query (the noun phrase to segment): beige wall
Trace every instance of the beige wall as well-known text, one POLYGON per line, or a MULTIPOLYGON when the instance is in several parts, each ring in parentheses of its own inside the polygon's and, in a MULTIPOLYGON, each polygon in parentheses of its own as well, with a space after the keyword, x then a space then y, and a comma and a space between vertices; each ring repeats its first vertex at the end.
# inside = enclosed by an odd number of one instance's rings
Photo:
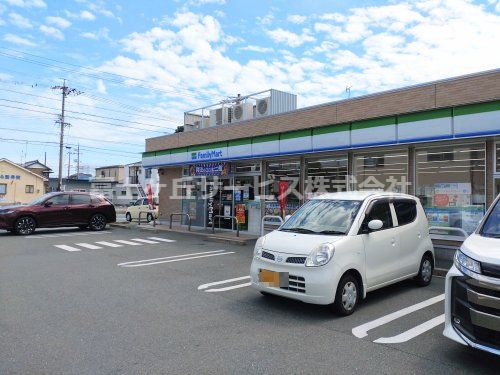
POLYGON ((154 151, 207 143, 230 140, 262 135, 316 127, 333 124, 349 122, 367 119, 454 106, 500 99, 500 71, 488 72, 403 89, 306 108, 274 116, 205 129, 159 137, 146 140, 146 151, 154 151))
MULTIPOLYGON (((182 206, 181 207, 182 201, 181 199, 172 199, 171 197, 173 194, 173 180, 177 179, 182 177, 182 167, 174 167, 170 168, 164 168, 159 170, 160 184, 159 198, 159 202, 160 218, 168 220, 171 213, 180 213, 182 206)), ((182 192, 178 192, 176 195, 180 197, 182 192)), ((179 216, 173 219, 179 219, 179 216)))
POLYGON ((124 181, 124 176, 125 174, 124 167, 116 167, 112 168, 100 168, 96 169, 96 179, 100 179, 101 178, 101 174, 103 171, 105 175, 104 179, 109 180, 107 181, 112 180, 121 183, 125 182, 124 181))
POLYGON ((21 168, 4 161, 0 161, 0 177, 2 176, 9 175, 20 176, 20 180, 14 179, 0 179, 0 184, 6 184, 7 194, 4 196, 0 196, 0 205, 5 205, 17 203, 27 203, 44 194, 44 180, 40 177, 34 175, 21 168), (34 193, 30 194, 26 192, 26 185, 34 185, 34 193))

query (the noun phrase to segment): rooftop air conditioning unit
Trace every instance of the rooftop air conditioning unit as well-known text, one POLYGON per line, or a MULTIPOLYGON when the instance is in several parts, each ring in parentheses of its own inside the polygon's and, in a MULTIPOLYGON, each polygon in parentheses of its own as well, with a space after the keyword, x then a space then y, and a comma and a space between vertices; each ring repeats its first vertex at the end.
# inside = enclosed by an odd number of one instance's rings
POLYGON ((270 115, 270 98, 269 97, 265 98, 256 100, 256 118, 264 117, 270 115))
POLYGON ((201 120, 194 121, 194 127, 197 129, 206 128, 210 126, 210 119, 208 118, 204 118, 201 120))
POLYGON ((231 122, 231 108, 226 107, 222 107, 214 110, 210 110, 210 126, 217 126, 231 122))
POLYGON ((253 104, 251 103, 239 103, 241 104, 234 105, 232 108, 232 123, 251 119, 253 118, 253 104))

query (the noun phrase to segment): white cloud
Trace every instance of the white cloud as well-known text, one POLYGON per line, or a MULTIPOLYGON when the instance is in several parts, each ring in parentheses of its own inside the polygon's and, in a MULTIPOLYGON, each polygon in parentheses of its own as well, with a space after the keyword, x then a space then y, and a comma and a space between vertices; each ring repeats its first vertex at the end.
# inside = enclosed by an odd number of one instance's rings
POLYGON ((268 35, 274 42, 279 43, 283 43, 291 47, 298 47, 307 42, 313 42, 317 39, 311 35, 308 29, 303 29, 302 34, 298 34, 281 28, 278 28, 273 30, 267 30, 268 35))
POLYGON ((197 7, 209 4, 224 5, 226 2, 226 0, 191 0, 187 2, 188 7, 189 6, 195 6, 197 7))
POLYGON ((84 10, 80 12, 79 17, 83 20, 85 20, 92 21, 96 19, 95 15, 89 11, 85 10, 84 10))
POLYGON ((261 17, 260 16, 256 17, 257 23, 261 25, 270 25, 274 20, 274 14, 270 12, 265 15, 261 17))
POLYGON ((42 33, 55 39, 62 40, 64 40, 64 36, 62 32, 58 29, 50 26, 45 25, 41 25, 39 28, 39 29, 42 33))
POLYGON ((102 28, 101 28, 96 32, 84 32, 80 34, 80 36, 86 39, 100 40, 101 39, 107 40, 111 40, 109 36, 109 29, 105 27, 102 28))
POLYGON ((98 93, 102 94, 106 94, 107 92, 106 87, 103 81, 99 79, 97 82, 97 87, 96 89, 98 93))
POLYGON ((53 25, 62 29, 69 28, 67 27, 71 26, 71 22, 67 20, 64 18, 56 16, 49 16, 45 18, 47 23, 51 25, 53 25))
POLYGON ((24 29, 33 27, 29 19, 28 19, 17 13, 13 12, 9 13, 9 19, 10 23, 20 28, 24 28, 24 29))
POLYGON ((48 5, 42 0, 5 0, 8 5, 15 6, 25 8, 44 8, 48 5))
POLYGON ((3 40, 10 43, 18 45, 29 46, 35 46, 35 43, 34 43, 29 40, 25 38, 20 37, 16 35, 8 33, 4 35, 3 40))
POLYGON ((288 21, 295 24, 300 24, 304 23, 307 19, 307 17, 306 16, 298 15, 289 15, 287 18, 288 21))
POLYGON ((222 18, 224 18, 226 16, 225 12, 224 12, 221 10, 215 10, 214 13, 217 17, 222 18))
POLYGON ((273 49, 268 47, 264 47, 253 45, 247 45, 249 46, 242 47, 237 50, 244 51, 248 51, 262 53, 267 53, 275 51, 273 49))

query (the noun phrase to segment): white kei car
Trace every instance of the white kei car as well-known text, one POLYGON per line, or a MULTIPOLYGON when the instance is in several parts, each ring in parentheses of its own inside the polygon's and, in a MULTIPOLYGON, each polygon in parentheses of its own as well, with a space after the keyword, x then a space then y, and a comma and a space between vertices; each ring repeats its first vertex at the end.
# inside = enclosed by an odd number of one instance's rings
POLYGON ((371 291, 408 278, 415 278, 418 284, 424 286, 431 282, 434 264, 434 252, 424 211, 418 199, 411 195, 361 191, 324 194, 310 200, 302 206, 278 229, 258 239, 254 251, 254 256, 251 267, 251 285, 265 295, 273 294, 315 304, 330 305, 341 315, 348 315, 354 312, 361 298, 371 291))
POLYGON ((128 222, 139 219, 139 215, 142 211, 141 220, 146 220, 148 223, 159 217, 159 211, 157 206, 153 209, 149 204, 147 198, 140 198, 135 201, 132 205, 127 208, 125 216, 128 222))
POLYGON ((447 273, 445 287, 445 324, 444 335, 449 338, 461 344, 466 345, 495 354, 500 356, 500 194, 482 220, 476 231, 467 238, 455 255, 454 264, 447 273))

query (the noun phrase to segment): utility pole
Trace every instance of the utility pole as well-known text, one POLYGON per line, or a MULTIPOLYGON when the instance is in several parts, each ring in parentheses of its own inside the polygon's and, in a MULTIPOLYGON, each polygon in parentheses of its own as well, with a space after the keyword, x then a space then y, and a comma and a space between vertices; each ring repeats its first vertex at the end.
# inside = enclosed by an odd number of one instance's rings
POLYGON ((67 96, 72 94, 75 95, 79 95, 81 92, 73 88, 69 88, 66 84, 66 79, 63 80, 63 86, 55 86, 51 89, 61 90, 62 94, 62 108, 60 118, 55 122, 60 125, 60 134, 59 157, 59 163, 58 186, 57 190, 61 192, 62 186, 62 179, 63 157, 64 133, 64 127, 71 125, 65 122, 65 100, 67 96))
POLYGON ((71 160, 72 151, 71 153, 71 148, 70 146, 66 146, 66 147, 68 154, 68 169, 67 178, 69 181, 70 177, 71 160))
POLYGON ((76 159, 77 165, 77 179, 79 179, 80 169, 80 151, 79 144, 78 142, 77 149, 77 161, 76 159))

